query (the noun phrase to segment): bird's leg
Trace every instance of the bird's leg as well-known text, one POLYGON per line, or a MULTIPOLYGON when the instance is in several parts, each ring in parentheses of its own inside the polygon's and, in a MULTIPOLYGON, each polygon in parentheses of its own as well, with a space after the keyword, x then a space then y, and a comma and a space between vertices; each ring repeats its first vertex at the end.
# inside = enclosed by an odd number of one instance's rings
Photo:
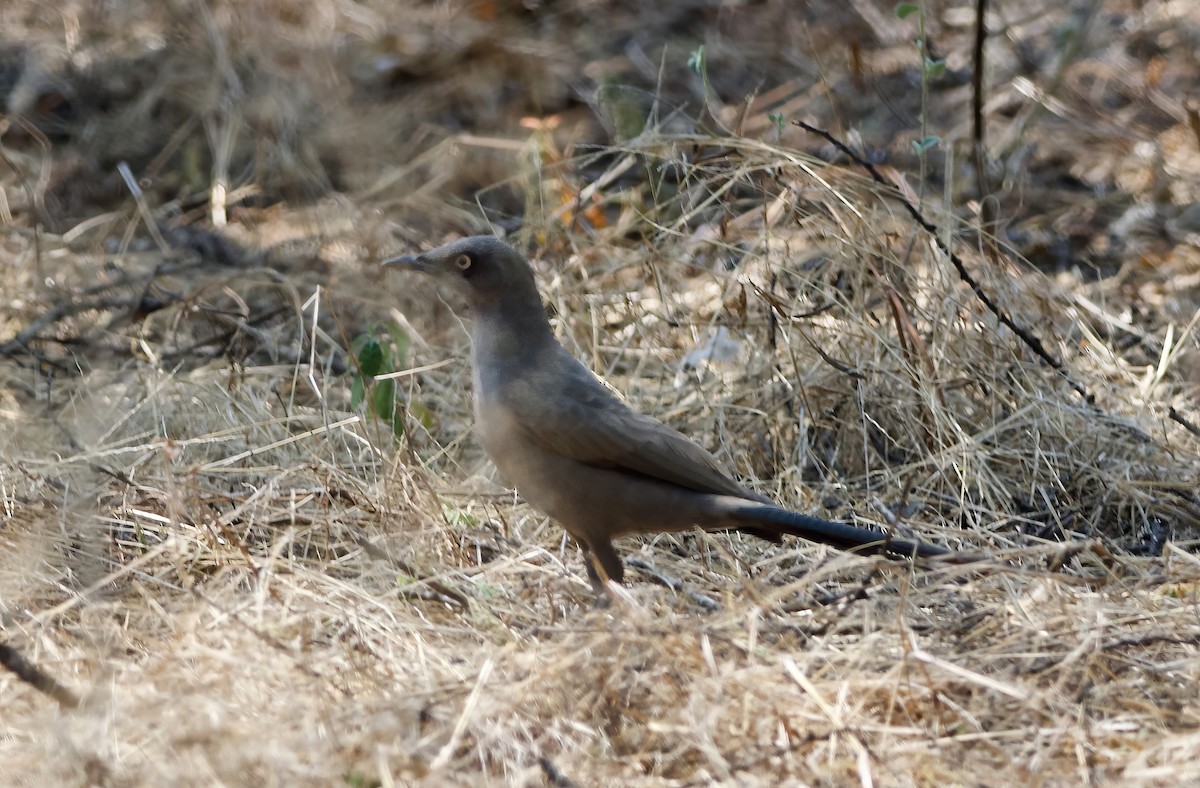
POLYGON ((612 601, 598 567, 595 561, 590 548, 586 542, 578 541, 583 555, 584 563, 594 597, 594 601, 598 609, 608 608, 612 601))
POLYGON ((586 572, 594 590, 598 592, 603 591, 606 580, 612 580, 620 585, 623 581, 624 572, 622 563, 611 543, 607 540, 591 542, 578 539, 583 555, 586 572))
POLYGON ((593 540, 588 545, 588 552, 591 559, 588 563, 589 575, 594 581, 602 584, 604 580, 611 580, 619 585, 623 583, 624 575, 623 563, 608 539, 593 540))
POLYGON ((619 557, 608 539, 603 538, 598 541, 587 541, 577 539, 583 553, 585 566, 595 597, 595 602, 598 609, 607 609, 618 597, 619 589, 617 588, 623 581, 623 566, 619 557), (613 581, 616 585, 612 586, 606 581, 613 581))
POLYGON ((594 591, 598 592, 602 590, 603 584, 603 580, 598 572, 590 549, 586 543, 580 542, 586 572, 594 591))

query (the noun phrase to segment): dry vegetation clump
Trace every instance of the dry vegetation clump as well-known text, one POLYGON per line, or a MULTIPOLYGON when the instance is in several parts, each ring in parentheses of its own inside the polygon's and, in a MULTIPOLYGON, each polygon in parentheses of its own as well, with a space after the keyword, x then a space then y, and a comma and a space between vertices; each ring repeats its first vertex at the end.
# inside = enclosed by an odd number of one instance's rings
POLYGON ((996 47, 992 113, 998 173, 990 213, 1007 224, 981 231, 967 158, 916 157, 917 113, 961 149, 968 32, 953 4, 930 4, 929 21, 950 66, 923 98, 910 44, 879 5, 638 10, 617 4, 585 35, 595 5, 276 3, 10 4, 1 10, 0 83, 5 100, 0 244, 0 662, 0 783, 25 785, 760 784, 1187 784, 1200 778, 1200 627, 1196 614, 1200 504, 1197 191, 1200 146, 1177 91, 1197 70, 1169 48, 1200 37, 1198 11, 1165 2, 1076 14, 1031 2, 997 11, 1013 47, 996 47), (494 229, 530 252, 558 336, 637 406, 692 434, 755 488, 798 510, 889 528, 992 558, 979 564, 911 566, 792 541, 777 547, 735 535, 685 534, 624 541, 631 582, 599 604, 564 533, 512 495, 472 440, 465 332, 427 280, 380 278, 372 263, 386 252, 494 229), (846 118, 881 182, 823 141, 769 116, 846 118), (707 75, 661 65, 662 42, 685 53, 708 43, 707 75), (392 382, 363 382, 370 337, 392 382), (928 233, 906 211, 909 201, 938 226, 928 233))

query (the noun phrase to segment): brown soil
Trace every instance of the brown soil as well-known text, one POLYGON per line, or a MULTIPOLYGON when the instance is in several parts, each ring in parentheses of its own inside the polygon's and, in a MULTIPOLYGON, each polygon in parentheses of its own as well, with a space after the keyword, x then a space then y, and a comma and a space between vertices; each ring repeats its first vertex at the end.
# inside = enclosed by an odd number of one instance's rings
POLYGON ((11 2, 0 13, 0 475, 0 782, 17 785, 775 784, 1187 784, 1200 780, 1200 561, 1200 92, 1200 6, 1189 2, 992 3, 983 86, 984 168, 972 140, 974 5, 933 2, 903 20, 884 2, 472 2, 11 2), (912 566, 806 544, 697 533, 622 541, 631 582, 598 601, 564 533, 513 495, 472 440, 465 332, 428 281, 380 274, 380 258, 480 231, 501 234, 530 254, 562 341, 639 407, 693 435, 754 488, 798 510, 904 532, 993 559, 989 564, 912 566), (369 337, 394 381, 359 387, 369 337))

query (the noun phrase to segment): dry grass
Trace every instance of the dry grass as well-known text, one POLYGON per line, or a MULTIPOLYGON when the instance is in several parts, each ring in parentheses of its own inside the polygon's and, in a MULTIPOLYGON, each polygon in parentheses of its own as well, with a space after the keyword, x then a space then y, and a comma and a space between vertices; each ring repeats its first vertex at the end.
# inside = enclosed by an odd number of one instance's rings
MULTIPOLYGON (((382 140, 369 135, 425 100, 433 122, 493 83, 429 83, 350 122, 351 95, 296 97, 344 66, 321 41, 343 40, 339 58, 362 59, 388 7, 305 17, 284 3, 205 15, 198 38, 223 41, 232 64, 202 91, 202 72, 156 71, 163 95, 191 83, 188 116, 239 129, 229 147, 230 225, 210 239, 211 200, 179 198, 179 215, 91 195, 62 211, 74 224, 32 232, 36 205, 53 203, 55 178, 37 179, 41 162, 67 166, 35 143, 9 152, 3 243, 11 256, 1 345, 62 302, 61 281, 96 299, 52 324, 58 333, 0 361, 0 612, 4 641, 69 691, 60 702, 1 672, 0 769, 11 784, 196 785, 587 784, 1185 784, 1200 777, 1199 439, 1192 431, 1200 398, 1195 239, 1144 248, 1106 278, 1047 273, 986 254, 987 243, 928 197, 923 205, 1000 310, 1037 334, 1066 372, 1053 372, 988 311, 901 208, 897 192, 763 136, 651 132, 591 155, 575 155, 546 127, 521 137, 432 131, 382 140), (471 439, 465 332, 424 280, 380 280, 370 261, 399 246, 475 228, 478 214, 517 213, 560 338, 641 408, 692 434, 757 489, 796 509, 911 531, 930 541, 994 555, 994 565, 912 567, 791 541, 779 548, 736 536, 691 534, 623 541, 632 582, 600 606, 563 531, 512 496, 471 439), (398 378, 405 436, 350 406, 351 339, 361 330, 408 337, 407 367, 434 367, 398 378), (264 70, 242 75, 239 55, 287 22, 312 55, 275 91, 287 46, 259 48, 264 70), (246 93, 278 100, 276 120, 242 123, 218 111, 233 75, 246 93), (247 149, 242 134, 318 104, 334 119, 247 149), (145 315, 121 310, 151 288, 180 295, 145 315), (350 134, 338 178, 322 171, 328 143, 350 134), (408 164, 372 168, 381 150, 408 164), (146 226, 162 222, 162 249, 146 226)), ((475 19, 443 47, 520 80, 558 49, 516 36, 494 50, 475 19)), ((1176 154, 1160 172, 1182 194, 1192 159, 1176 154)), ((223 169, 214 165, 197 181, 208 198, 223 169)), ((170 134, 139 141, 153 159, 170 134)), ((139 40, 109 18, 115 43, 139 40)))

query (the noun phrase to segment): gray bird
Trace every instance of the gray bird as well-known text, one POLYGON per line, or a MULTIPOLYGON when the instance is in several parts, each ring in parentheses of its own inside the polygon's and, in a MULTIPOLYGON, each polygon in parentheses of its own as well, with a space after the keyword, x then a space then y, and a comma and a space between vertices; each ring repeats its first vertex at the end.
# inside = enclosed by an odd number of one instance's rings
POLYGON ((503 476, 533 506, 560 523, 583 548, 590 579, 622 581, 625 572, 611 540, 627 534, 683 531, 695 526, 710 531, 741 531, 779 544, 784 533, 858 552, 883 552, 905 557, 930 557, 950 554, 948 549, 788 511, 737 483, 710 453, 674 429, 625 405, 559 343, 552 332, 531 268, 518 252, 497 238, 476 235, 419 254, 388 259, 381 265, 424 272, 452 285, 466 298, 473 321, 471 332, 476 436, 503 476))

